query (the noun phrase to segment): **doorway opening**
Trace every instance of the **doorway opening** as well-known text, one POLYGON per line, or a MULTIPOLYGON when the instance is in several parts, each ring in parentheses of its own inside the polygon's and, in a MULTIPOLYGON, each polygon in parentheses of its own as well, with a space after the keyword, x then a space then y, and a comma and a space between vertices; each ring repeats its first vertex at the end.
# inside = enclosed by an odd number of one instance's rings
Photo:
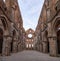
POLYGON ((49 43, 48 36, 48 32, 47 30, 45 34, 47 35, 45 35, 47 42, 47 53, 49 53, 49 43))
POLYGON ((57 40, 58 50, 58 54, 60 54, 60 29, 57 33, 57 40))
POLYGON ((0 27, 0 55, 2 53, 3 43, 3 31, 0 27))

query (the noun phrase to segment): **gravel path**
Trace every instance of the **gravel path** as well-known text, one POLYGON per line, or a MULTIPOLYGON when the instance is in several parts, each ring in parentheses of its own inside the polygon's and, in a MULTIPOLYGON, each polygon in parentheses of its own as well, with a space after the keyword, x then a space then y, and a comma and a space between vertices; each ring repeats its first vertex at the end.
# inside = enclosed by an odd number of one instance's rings
POLYGON ((35 51, 24 51, 22 52, 17 53, 10 55, 12 56, 4 57, 0 57, 0 61, 60 61, 60 57, 51 57, 47 54, 45 54, 35 51))

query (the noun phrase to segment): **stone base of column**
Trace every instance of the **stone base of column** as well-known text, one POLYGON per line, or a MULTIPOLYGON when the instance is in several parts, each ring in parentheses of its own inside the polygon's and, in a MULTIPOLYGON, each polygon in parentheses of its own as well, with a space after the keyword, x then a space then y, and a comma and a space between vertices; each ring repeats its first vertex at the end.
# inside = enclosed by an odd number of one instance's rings
POLYGON ((50 39, 49 37, 49 42, 50 50, 49 48, 50 52, 50 56, 57 57, 58 56, 57 51, 57 41, 56 37, 51 37, 50 39))
POLYGON ((18 52, 22 51, 22 47, 20 43, 18 46, 18 52))
POLYGON ((48 46, 46 41, 43 41, 43 53, 48 53, 48 46))
POLYGON ((13 42, 13 53, 16 53, 18 48, 17 47, 17 42, 13 42))
POLYGON ((9 56, 10 54, 11 43, 12 37, 11 39, 10 35, 8 35, 4 37, 3 47, 2 51, 2 55, 5 56, 9 56))
POLYGON ((43 52, 43 48, 41 43, 40 46, 40 52, 43 52))

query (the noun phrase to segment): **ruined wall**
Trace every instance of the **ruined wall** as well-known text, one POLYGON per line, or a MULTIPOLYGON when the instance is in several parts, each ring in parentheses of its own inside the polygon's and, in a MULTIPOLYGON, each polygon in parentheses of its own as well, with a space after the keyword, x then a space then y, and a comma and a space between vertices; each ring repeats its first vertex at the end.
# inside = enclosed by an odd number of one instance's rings
MULTIPOLYGON (((18 3, 17 0, 5 0, 5 2, 2 0, 0 0, 0 30, 1 28, 0 37, 2 45, 1 43, 0 48, 1 46, 0 50, 1 48, 0 53, 0 54, 6 56, 6 55, 10 55, 11 52, 15 53, 19 51, 21 50, 21 51, 24 49, 20 46, 18 45, 22 45, 23 39, 24 38, 23 35, 23 23, 20 10, 19 9, 18 3), (3 32, 3 36, 2 34, 3 32), (20 50, 19 50, 19 49, 20 49, 20 50)), ((25 42, 25 39, 24 40, 25 42)), ((24 47, 24 44, 23 45, 24 47)))
MULTIPOLYGON (((60 10, 59 7, 60 7, 59 3, 60 4, 60 1, 59 0, 45 0, 45 2, 44 1, 43 7, 38 21, 38 24, 36 28, 36 34, 37 36, 36 36, 37 37, 36 40, 37 40, 36 46, 38 46, 37 50, 41 51, 41 52, 44 52, 44 53, 50 53, 51 56, 57 56, 59 54, 57 53, 58 49, 57 48, 58 46, 57 45, 59 44, 57 43, 57 37, 58 37, 56 33, 56 28, 54 28, 55 26, 54 23, 58 25, 58 23, 59 22, 58 19, 56 20, 57 17, 59 17, 60 14, 59 14, 59 11, 60 10), (57 23, 55 22, 58 21, 57 23), (41 37, 39 38, 39 37, 41 37), (56 21, 55 20, 56 20, 56 21), (38 34, 37 34, 38 33, 38 34), (39 44, 38 43, 39 43, 39 44)), ((60 23, 59 24, 60 24, 60 23)), ((60 34, 60 33, 59 33, 60 34)))

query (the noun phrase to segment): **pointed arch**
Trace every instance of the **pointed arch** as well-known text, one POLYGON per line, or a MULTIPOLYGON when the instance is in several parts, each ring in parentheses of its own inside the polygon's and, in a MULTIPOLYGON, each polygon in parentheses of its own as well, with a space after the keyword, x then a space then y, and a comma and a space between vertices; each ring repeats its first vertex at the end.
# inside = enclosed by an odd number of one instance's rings
POLYGON ((7 18, 3 15, 2 16, 1 14, 0 19, 2 22, 4 29, 5 30, 9 29, 8 28, 7 18))
POLYGON ((60 54, 60 16, 58 16, 54 19, 53 26, 53 35, 57 36, 56 37, 57 47, 57 53, 60 54))

